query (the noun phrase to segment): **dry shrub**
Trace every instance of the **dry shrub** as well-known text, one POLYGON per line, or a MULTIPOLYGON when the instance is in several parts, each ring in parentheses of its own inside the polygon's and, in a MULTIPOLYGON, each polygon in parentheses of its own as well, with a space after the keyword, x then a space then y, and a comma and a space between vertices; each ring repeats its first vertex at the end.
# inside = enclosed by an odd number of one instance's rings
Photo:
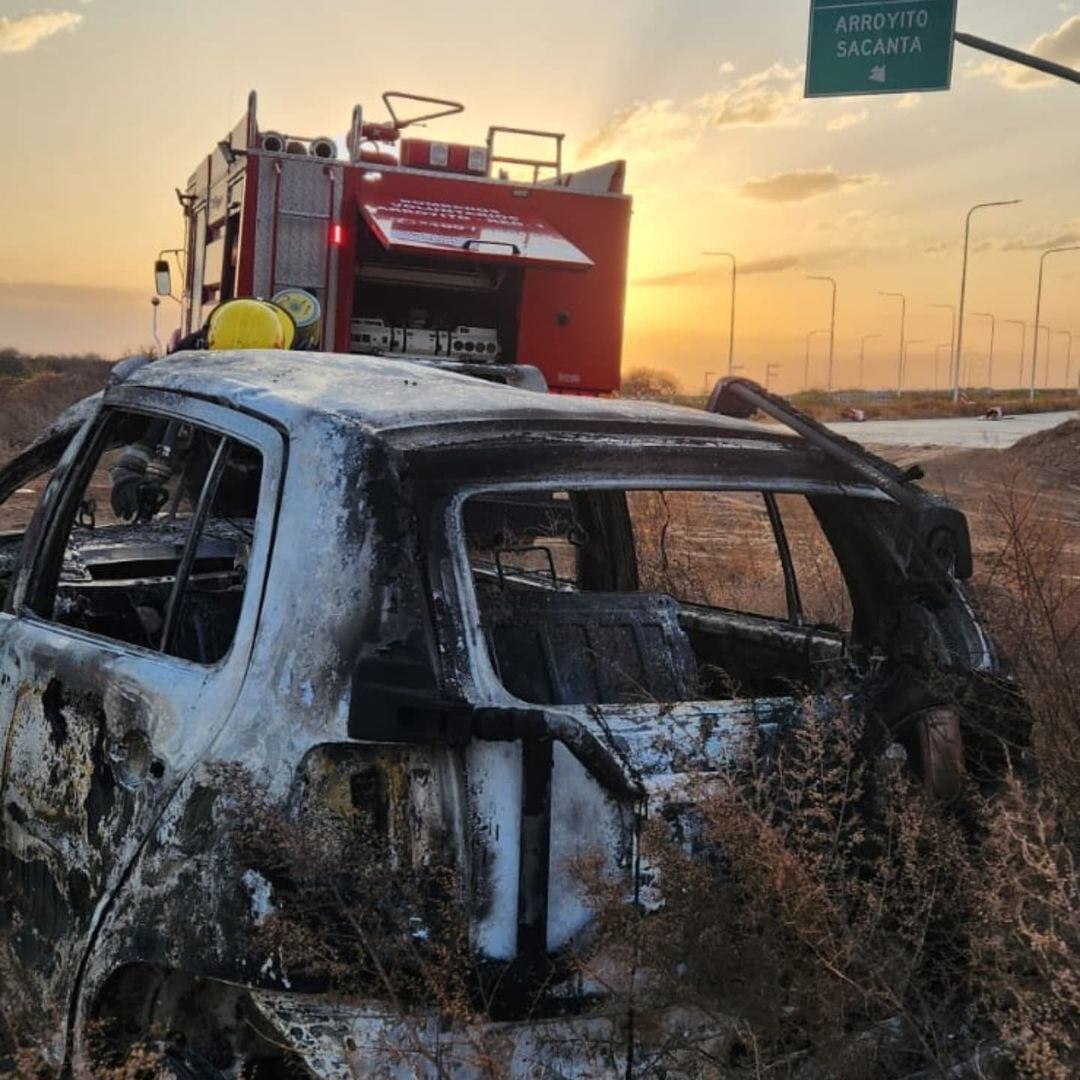
POLYGON ((1060 802, 1053 793, 1032 794, 1014 782, 1005 796, 985 808, 986 837, 982 854, 982 889, 978 895, 977 932, 973 933, 973 968, 978 977, 979 1004, 1007 1044, 1022 1075, 1067 1080, 1080 1071, 1080 902, 1074 853, 1065 837, 1068 827, 1060 802))
POLYGON ((639 957, 649 957, 648 987, 638 1008, 662 1009, 679 1000, 731 1021, 736 1032, 722 1061, 702 1062, 702 1067, 774 1071, 781 1075, 864 1076, 879 1070, 899 1075, 922 1061, 942 1061, 964 968, 961 926, 973 882, 960 827, 935 812, 895 764, 871 765, 862 754, 860 725, 846 717, 828 719, 808 710, 803 723, 782 738, 767 768, 748 755, 739 768, 699 792, 693 802, 647 823, 642 840, 647 865, 655 871, 661 904, 656 911, 615 909, 612 895, 598 895, 602 929, 592 962, 622 952, 623 993, 635 985, 628 973, 639 957), (899 1024, 913 1051, 906 1061, 894 1035, 899 1024))
POLYGON ((669 372, 662 369, 647 367, 637 367, 622 377, 620 392, 622 396, 627 398, 655 400, 667 402, 674 401, 680 390, 678 380, 669 372))
MULTIPOLYGON (((1073 830, 1080 819, 1080 539, 1076 535, 1076 523, 1050 509, 1046 490, 1032 483, 1032 475, 1026 471, 1008 473, 999 480, 984 512, 984 530, 998 539, 981 561, 978 585, 980 599, 995 634, 1014 667, 1034 714, 1035 757, 1048 798, 1060 802, 1067 826, 1073 830)), ((1080 841, 1080 836, 1072 832, 1073 845, 1080 841)))
POLYGON ((107 372, 106 365, 100 365, 98 370, 80 371, 72 373, 47 372, 25 380, 0 380, 0 444, 6 450, 14 450, 32 441, 61 411, 77 401, 101 389, 107 372))
MULTIPOLYGON (((232 770, 227 782, 237 824, 234 839, 239 864, 250 867, 272 884, 272 910, 261 919, 249 942, 254 955, 269 956, 294 989, 330 990, 363 1003, 379 1002, 396 1016, 393 1034, 380 1036, 385 1060, 403 1065, 418 1057, 442 1067, 474 1068, 483 1076, 502 1077, 511 1046, 473 1026, 490 1018, 492 1000, 506 971, 480 971, 470 945, 468 911, 457 865, 447 851, 415 851, 398 829, 360 807, 329 809, 323 799, 287 810, 268 799, 242 770, 232 770), (436 1012, 443 1027, 462 1034, 451 1052, 429 1043, 425 1019, 436 1012)), ((404 815, 405 806, 390 807, 404 815)))
MULTIPOLYGON (((9 1075, 21 1080, 56 1080, 62 1073, 40 1040, 42 1032, 60 1033, 63 1029, 62 1006, 56 1002, 50 1014, 43 1017, 39 1006, 28 992, 29 980, 20 962, 13 954, 8 937, 0 935, 0 1076, 9 1075)), ((87 1075, 92 1080, 152 1080, 162 1075, 162 1054, 152 1045, 138 1044, 116 1059, 96 1064, 87 1075)), ((92 1032, 92 1042, 98 1033, 92 1032)))
POLYGON ((441 1011, 468 1016, 472 1011, 468 974, 468 932, 455 865, 439 857, 414 859, 363 811, 329 812, 325 804, 288 814, 246 779, 240 788, 234 776, 231 795, 239 817, 234 837, 239 865, 250 867, 272 885, 272 907, 258 926, 251 945, 258 954, 274 956, 293 982, 325 983, 339 992, 383 999, 402 1011, 417 1005, 436 1005, 441 1011))
POLYGON ((782 570, 761 497, 757 493, 647 490, 627 492, 642 588, 715 606, 783 617, 787 615, 782 570))
POLYGON ((851 1077, 933 1075, 977 1054, 1031 1076, 1069 1076, 1080 1047, 1077 1028, 1077 898, 1071 860, 1058 827, 1038 798, 1013 782, 1006 796, 989 803, 971 789, 962 798, 964 813, 934 804, 895 758, 867 759, 857 718, 808 708, 800 725, 782 736, 764 766, 755 754, 682 805, 648 821, 642 830, 642 859, 656 881, 637 906, 627 905, 621 889, 586 864, 581 868, 599 913, 598 939, 583 968, 633 1005, 642 1028, 675 1004, 700 1010, 731 1031, 727 1043, 705 1049, 667 1040, 670 1052, 695 1049, 699 1074, 851 1077))

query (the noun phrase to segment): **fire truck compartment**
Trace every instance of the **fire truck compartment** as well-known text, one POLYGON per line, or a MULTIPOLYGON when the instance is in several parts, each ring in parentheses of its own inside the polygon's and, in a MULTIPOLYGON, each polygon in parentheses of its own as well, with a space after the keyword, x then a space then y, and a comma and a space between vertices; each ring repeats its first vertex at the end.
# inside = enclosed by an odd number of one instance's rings
POLYGON ((350 351, 405 356, 424 356, 509 363, 518 362, 517 341, 525 278, 531 267, 577 272, 593 265, 592 260, 536 212, 390 195, 361 202, 350 351))
POLYGON ((383 199, 367 198, 361 208, 363 216, 375 235, 387 250, 488 261, 563 267, 590 267, 593 261, 537 213, 522 209, 511 213, 489 206, 459 204, 437 200, 390 196, 383 199))

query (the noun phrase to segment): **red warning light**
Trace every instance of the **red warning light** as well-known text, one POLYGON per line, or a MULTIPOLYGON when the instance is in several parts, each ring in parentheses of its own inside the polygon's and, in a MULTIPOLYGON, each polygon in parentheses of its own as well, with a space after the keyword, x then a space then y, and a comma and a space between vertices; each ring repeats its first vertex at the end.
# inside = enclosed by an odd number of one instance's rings
POLYGON ((338 223, 333 223, 330 229, 330 241, 331 245, 340 247, 344 242, 344 229, 342 224, 338 223))

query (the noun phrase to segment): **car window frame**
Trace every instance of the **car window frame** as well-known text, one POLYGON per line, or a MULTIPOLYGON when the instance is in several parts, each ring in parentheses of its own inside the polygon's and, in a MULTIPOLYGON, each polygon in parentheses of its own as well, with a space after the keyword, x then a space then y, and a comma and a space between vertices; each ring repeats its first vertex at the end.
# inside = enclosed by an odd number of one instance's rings
MULTIPOLYGON (((760 495, 794 494, 809 498, 815 495, 838 495, 860 502, 891 504, 894 500, 878 489, 824 480, 793 480, 778 477, 770 484, 758 478, 704 477, 699 474, 600 475, 593 474, 534 480, 516 478, 460 483, 443 493, 434 507, 432 528, 442 531, 431 550, 442 555, 436 559, 448 572, 440 575, 446 600, 434 614, 436 630, 446 644, 444 655, 453 669, 444 673, 466 698, 513 706, 527 705, 508 692, 497 674, 484 637, 477 594, 465 539, 464 506, 469 499, 501 492, 617 489, 628 490, 686 490, 753 493, 760 495), (451 619, 451 625, 440 627, 440 614, 451 619)), ((788 595, 788 618, 739 611, 748 618, 777 623, 812 633, 813 625, 791 621, 791 599, 788 595)), ((845 580, 853 606, 857 600, 845 580)), ((823 533, 831 548, 831 539, 823 533)))
POLYGON ((46 520, 37 523, 35 553, 25 558, 11 590, 10 609, 16 618, 102 648, 194 668, 209 674, 230 664, 244 625, 250 621, 252 646, 267 584, 278 519, 287 453, 285 434, 270 421, 198 397, 148 388, 120 386, 109 392, 99 408, 78 437, 78 455, 52 482, 60 484, 46 520), (83 490, 97 464, 111 415, 116 412, 132 412, 151 417, 188 422, 256 449, 262 455, 262 471, 250 569, 236 629, 228 650, 214 663, 200 662, 60 623, 40 611, 45 592, 51 601, 55 596, 56 580, 50 583, 45 574, 58 578, 66 543, 83 490))

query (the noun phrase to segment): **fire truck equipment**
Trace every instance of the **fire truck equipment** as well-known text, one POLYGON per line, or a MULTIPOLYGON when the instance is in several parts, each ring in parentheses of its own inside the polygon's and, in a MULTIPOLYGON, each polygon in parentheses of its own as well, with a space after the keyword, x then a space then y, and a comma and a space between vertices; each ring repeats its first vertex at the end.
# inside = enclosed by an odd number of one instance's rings
POLYGON ((284 334, 281 323, 268 304, 258 300, 238 299, 221 304, 210 316, 206 345, 212 350, 221 350, 263 348, 280 349, 284 344, 284 334))
POLYGON ((319 325, 322 313, 318 299, 311 294, 301 289, 293 288, 281 290, 273 296, 273 302, 290 315, 296 328, 296 338, 293 347, 297 349, 313 349, 319 345, 319 325))
POLYGON ((310 147, 310 153, 317 158, 326 159, 336 159, 337 155, 337 146, 336 141, 329 137, 324 136, 312 140, 310 147))
POLYGON ((302 289, 315 303, 314 322, 300 327, 299 346, 456 362, 536 366, 554 391, 597 395, 618 390, 630 211, 622 161, 567 173, 562 166, 562 135, 520 128, 491 127, 483 144, 400 137, 408 126, 462 112, 458 102, 388 91, 383 97, 389 119, 371 122, 357 105, 346 141, 349 158, 339 159, 334 139, 258 129, 254 93, 244 117, 199 166, 180 195, 186 226, 182 326, 188 334, 221 302, 239 296, 274 297, 302 289), (525 177, 506 179, 504 168, 525 177), (521 146, 537 145, 534 156, 521 146))
POLYGON ((390 326, 380 319, 355 319, 352 324, 350 342, 352 352, 403 357, 442 358, 494 364, 501 358, 501 348, 497 331, 491 328, 460 326, 444 330, 431 330, 420 327, 390 326))

